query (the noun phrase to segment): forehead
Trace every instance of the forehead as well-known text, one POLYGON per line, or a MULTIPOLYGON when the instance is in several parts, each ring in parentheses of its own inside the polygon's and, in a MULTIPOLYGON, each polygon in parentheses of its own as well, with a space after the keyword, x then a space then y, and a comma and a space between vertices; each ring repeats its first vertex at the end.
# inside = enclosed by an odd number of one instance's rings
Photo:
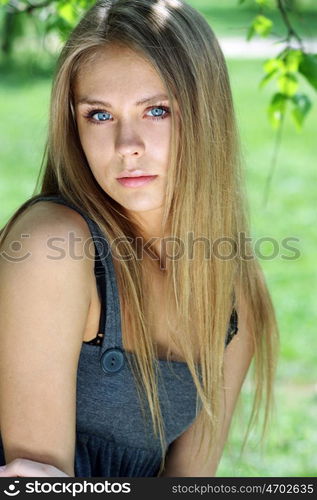
POLYGON ((166 90, 163 82, 154 67, 146 58, 143 54, 123 45, 113 44, 100 48, 86 61, 81 66, 75 79, 74 86, 75 94, 100 93, 118 93, 122 92, 130 94, 137 94, 148 90, 150 92, 157 91, 162 93, 166 90))

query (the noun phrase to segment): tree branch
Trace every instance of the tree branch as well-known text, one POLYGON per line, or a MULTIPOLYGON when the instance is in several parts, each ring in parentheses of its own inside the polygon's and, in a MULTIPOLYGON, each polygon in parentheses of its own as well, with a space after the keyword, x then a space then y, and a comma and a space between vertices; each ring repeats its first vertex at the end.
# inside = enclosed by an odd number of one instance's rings
POLYGON ((37 4, 31 4, 29 1, 28 4, 29 4, 28 7, 23 10, 23 12, 31 13, 34 10, 39 8, 43 8, 49 6, 50 4, 55 2, 57 0, 46 0, 42 2, 37 4))
POLYGON ((283 131, 283 127, 285 120, 286 108, 282 114, 281 121, 279 128, 275 137, 275 142, 274 146, 272 159, 269 173, 267 177, 266 182, 264 193, 263 204, 263 209, 266 209, 269 194, 271 183, 273 176, 277 163, 278 153, 279 153, 282 140, 283 131))
POLYGON ((41 3, 33 4, 32 3, 28 1, 28 6, 25 6, 25 4, 16 0, 12 0, 8 3, 7 8, 10 13, 19 13, 23 12, 30 13, 39 8, 43 8, 55 2, 57 1, 55 0, 45 0, 41 3))
POLYGON ((302 49, 303 47, 303 43, 301 38, 298 34, 294 29, 291 23, 286 9, 284 4, 284 0, 277 0, 277 6, 280 11, 281 15, 286 26, 288 31, 287 37, 287 41, 290 42, 291 38, 296 38, 302 49))

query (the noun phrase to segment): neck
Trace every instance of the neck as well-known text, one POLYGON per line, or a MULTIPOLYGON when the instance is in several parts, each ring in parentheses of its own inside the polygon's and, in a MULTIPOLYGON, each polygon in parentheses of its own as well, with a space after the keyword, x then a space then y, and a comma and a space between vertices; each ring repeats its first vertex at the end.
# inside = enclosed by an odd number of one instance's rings
POLYGON ((167 250, 164 238, 170 237, 169 230, 162 227, 162 213, 161 208, 155 210, 144 212, 130 212, 129 214, 134 222, 138 226, 140 234, 143 239, 141 244, 146 247, 146 252, 143 253, 143 259, 146 267, 150 264, 150 268, 159 270, 163 272, 166 271, 167 261, 165 254, 167 250), (154 250, 159 259, 158 260, 153 253, 154 250))

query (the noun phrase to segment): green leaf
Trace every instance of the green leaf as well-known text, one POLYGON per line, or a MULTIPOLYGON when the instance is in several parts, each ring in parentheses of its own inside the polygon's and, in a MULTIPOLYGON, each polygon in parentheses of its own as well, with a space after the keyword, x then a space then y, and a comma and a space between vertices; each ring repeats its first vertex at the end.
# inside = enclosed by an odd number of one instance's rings
POLYGON ((239 0, 238 3, 240 5, 246 1, 244 0, 239 0))
POLYGON ((274 76, 275 75, 277 74, 278 70, 279 69, 273 69, 272 71, 264 76, 260 82, 259 87, 259 88, 263 88, 274 76))
POLYGON ((299 67, 299 71, 307 80, 312 86, 316 91, 317 89, 317 54, 311 54, 303 53, 303 54, 299 67))
POLYGON ((268 5, 268 0, 255 0, 258 5, 263 6, 263 7, 268 5))
POLYGON ((248 30, 247 35, 247 39, 248 41, 251 40, 251 39, 255 34, 256 33, 254 28, 253 25, 251 25, 248 30))
POLYGON ((296 92, 299 86, 298 81, 294 74, 289 73, 285 73, 278 78, 278 87, 282 94, 292 97, 296 92))
POLYGON ((273 128, 279 128, 286 110, 286 105, 289 98, 288 96, 281 93, 277 93, 273 95, 273 96, 270 104, 268 110, 269 119, 273 128))
POLYGON ((58 4, 57 9, 58 12, 61 18, 62 18, 71 25, 75 23, 77 18, 76 13, 73 7, 70 3, 61 3, 63 4, 58 4))
POLYGON ((270 19, 265 16, 261 15, 258 15, 254 20, 252 25, 257 34, 258 34, 263 37, 267 37, 270 33, 272 29, 273 23, 270 19))
POLYGON ((266 73, 270 73, 274 70, 280 70, 284 69, 284 62, 280 59, 276 58, 272 58, 264 62, 263 68, 266 73))
POLYGON ((302 50, 296 50, 290 49, 286 54, 284 58, 283 57, 286 72, 297 72, 298 70, 303 57, 303 53, 302 50))
POLYGON ((86 10, 94 4, 96 3, 95 0, 76 0, 76 3, 85 10, 86 10))
POLYGON ((294 105, 292 112, 292 117, 298 129, 301 130, 303 122, 305 118, 312 106, 312 103, 306 94, 296 94, 292 97, 292 101, 294 105))

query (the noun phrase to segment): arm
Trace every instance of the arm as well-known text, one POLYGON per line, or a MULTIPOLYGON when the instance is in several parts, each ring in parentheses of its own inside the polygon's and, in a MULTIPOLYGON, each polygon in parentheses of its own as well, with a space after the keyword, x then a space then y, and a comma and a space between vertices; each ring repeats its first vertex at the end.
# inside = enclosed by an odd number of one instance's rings
POLYGON ((241 298, 237 308, 239 327, 238 334, 235 336, 226 349, 224 357, 224 381, 223 398, 226 404, 222 406, 221 419, 224 423, 221 434, 218 437, 212 457, 211 461, 205 464, 204 455, 205 451, 203 445, 201 457, 195 460, 192 465, 188 466, 186 458, 194 454, 198 446, 202 429, 201 420, 199 415, 188 429, 172 443, 167 456, 165 469, 161 476, 178 477, 211 477, 215 476, 216 472, 228 434, 232 417, 241 388, 245 378, 253 356, 253 344, 250 332, 247 327, 245 302, 241 298))
POLYGON ((80 215, 65 207, 39 202, 22 215, 12 227, 1 248, 0 263, 0 424, 6 464, 19 457, 52 465, 74 477, 75 428, 76 414, 76 380, 78 359, 89 307, 92 262, 87 259, 73 259, 67 254, 57 260, 48 259, 47 255, 58 255, 47 247, 48 237, 64 238, 64 242, 58 242, 59 248, 67 249, 68 232, 72 229, 82 240, 82 246, 89 232, 80 215), (30 253, 29 257, 19 261, 11 262, 2 256, 6 254, 13 255, 10 245, 13 241, 19 241, 24 245, 19 252, 14 252, 15 259, 30 253), (29 238, 21 239, 21 233, 31 234, 29 238))

